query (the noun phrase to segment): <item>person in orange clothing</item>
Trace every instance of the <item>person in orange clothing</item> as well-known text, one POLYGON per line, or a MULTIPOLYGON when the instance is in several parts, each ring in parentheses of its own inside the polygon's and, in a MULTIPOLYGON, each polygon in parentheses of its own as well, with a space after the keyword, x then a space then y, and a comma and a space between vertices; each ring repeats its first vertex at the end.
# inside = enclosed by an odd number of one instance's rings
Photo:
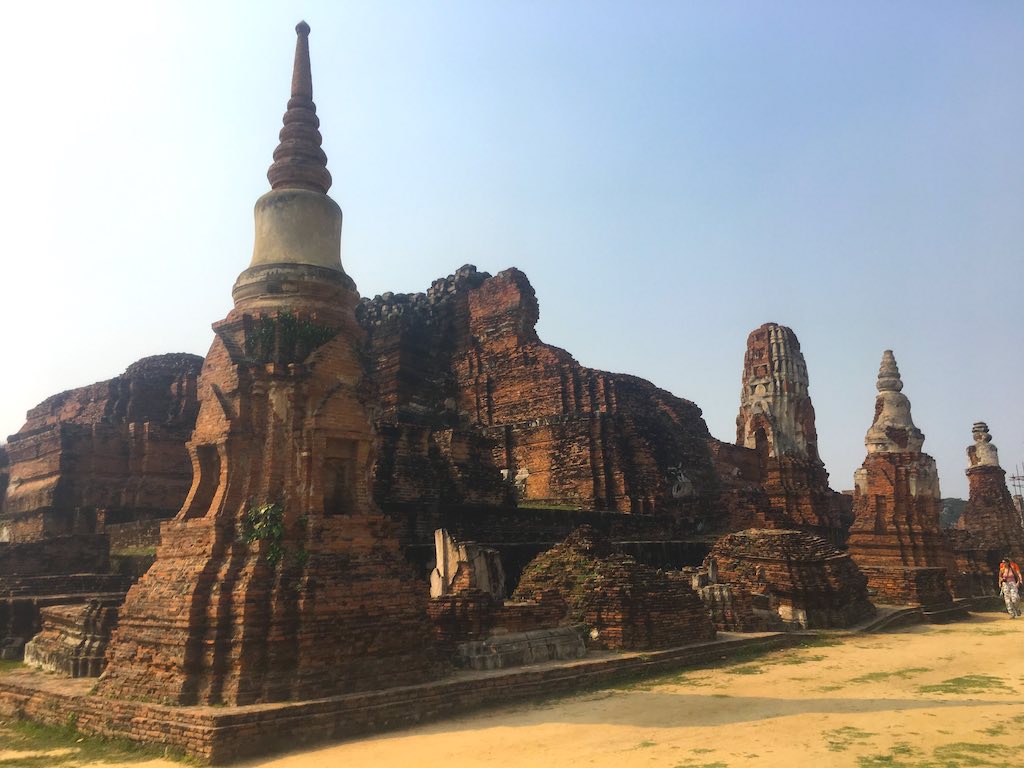
POLYGON ((999 587, 1009 614, 1014 619, 1021 615, 1019 590, 1022 580, 1021 571, 1017 564, 1007 557, 1003 559, 999 569, 999 587))

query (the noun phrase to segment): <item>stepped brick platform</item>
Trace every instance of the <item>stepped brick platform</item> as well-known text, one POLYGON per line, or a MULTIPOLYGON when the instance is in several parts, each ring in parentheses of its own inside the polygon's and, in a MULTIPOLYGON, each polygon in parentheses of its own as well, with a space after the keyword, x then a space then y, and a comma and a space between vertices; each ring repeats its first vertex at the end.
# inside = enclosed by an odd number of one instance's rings
POLYGON ((716 640, 645 653, 592 652, 585 659, 545 663, 508 670, 458 672, 446 679, 418 685, 304 701, 226 707, 198 706, 176 707, 131 700, 115 700, 90 694, 91 679, 70 680, 23 669, 0 674, 0 717, 23 718, 53 725, 64 725, 73 714, 78 729, 86 733, 170 746, 205 764, 221 765, 244 759, 340 739, 405 727, 482 707, 526 699, 566 694, 630 677, 658 673, 721 660, 737 652, 762 651, 792 646, 806 639, 803 635, 770 633, 743 636, 722 634, 716 640))
POLYGON ((665 573, 640 563, 629 556, 616 553, 608 540, 587 527, 581 527, 560 544, 540 555, 525 570, 512 598, 523 600, 533 599, 543 604, 546 596, 556 592, 559 600, 568 606, 570 619, 590 629, 590 644, 594 647, 614 649, 645 649, 669 647, 682 642, 708 640, 715 636, 715 629, 703 604, 686 579, 670 579, 665 573))
POLYGON ((25 645, 25 663, 47 671, 60 673, 73 678, 82 677, 98 677, 106 666, 105 653, 112 629, 117 620, 118 608, 122 600, 118 598, 98 599, 93 598, 80 605, 59 605, 41 610, 43 630, 25 645))
POLYGON ((769 605, 786 625, 795 628, 813 628, 850 627, 874 614, 874 608, 868 598, 867 579, 851 558, 820 537, 803 531, 754 529, 726 535, 714 545, 707 561, 715 563, 718 581, 767 597, 769 605))
POLYGON ((14 576, 0 577, 0 658, 21 659, 24 644, 43 628, 42 610, 56 605, 81 604, 95 598, 121 601, 133 581, 130 576, 90 573, 78 574, 73 573, 57 575, 14 576))
POLYGON ((78 593, 63 593, 17 597, 0 597, 0 659, 22 659, 24 644, 42 630, 42 613, 45 608, 60 605, 82 604, 92 599, 122 601, 126 592, 126 588, 115 592, 106 592, 94 590, 78 593))
POLYGON ((508 668, 555 660, 580 658, 586 655, 586 645, 580 633, 572 627, 554 627, 523 632, 491 634, 487 639, 458 643, 456 665, 460 667, 479 670, 508 668))

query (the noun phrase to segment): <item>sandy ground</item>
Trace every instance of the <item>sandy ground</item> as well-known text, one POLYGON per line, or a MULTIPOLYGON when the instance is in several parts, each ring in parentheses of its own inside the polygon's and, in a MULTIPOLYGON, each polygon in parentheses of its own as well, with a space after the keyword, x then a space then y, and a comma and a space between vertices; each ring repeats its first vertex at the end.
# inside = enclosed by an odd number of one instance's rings
MULTIPOLYGON (((890 633, 846 637, 833 645, 788 649, 728 667, 683 672, 653 681, 536 704, 514 705, 380 736, 241 764, 247 768, 306 768, 341 765, 379 768, 430 765, 522 767, 555 766, 721 768, 736 766, 912 766, 916 768, 1004 765, 1024 757, 1024 621, 989 612, 957 624, 915 627, 890 633)), ((148 768, 176 765, 151 760, 148 768)), ((9 754, 0 749, 0 767, 9 754)))

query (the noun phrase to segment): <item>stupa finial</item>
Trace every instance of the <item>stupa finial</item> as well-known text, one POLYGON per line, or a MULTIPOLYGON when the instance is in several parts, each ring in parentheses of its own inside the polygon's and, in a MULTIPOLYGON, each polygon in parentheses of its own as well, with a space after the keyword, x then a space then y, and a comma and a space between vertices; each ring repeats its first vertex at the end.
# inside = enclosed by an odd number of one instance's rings
POLYGON ((903 387, 903 383, 900 377, 900 373, 892 350, 885 350, 881 362, 876 387, 881 392, 900 392, 903 387))
POLYGON ((302 20, 296 27, 297 37, 290 97, 283 120, 284 124, 279 136, 280 142, 273 155, 274 161, 268 171, 268 178, 274 190, 286 188, 305 189, 326 194, 332 184, 332 178, 326 167, 327 157, 321 147, 322 140, 313 95, 308 39, 310 26, 302 20))

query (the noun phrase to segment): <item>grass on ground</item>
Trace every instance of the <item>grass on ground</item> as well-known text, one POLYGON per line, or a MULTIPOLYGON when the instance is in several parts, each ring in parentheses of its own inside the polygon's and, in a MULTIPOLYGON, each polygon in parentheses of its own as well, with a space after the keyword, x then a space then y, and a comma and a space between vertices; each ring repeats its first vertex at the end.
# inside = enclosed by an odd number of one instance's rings
POLYGON ((113 739, 84 735, 77 730, 73 718, 60 728, 27 721, 0 722, 0 743, 3 751, 16 753, 6 757, 0 757, 0 768, 68 768, 95 763, 132 763, 161 758, 173 760, 193 765, 198 764, 175 751, 159 747, 140 745, 125 739, 113 739))

